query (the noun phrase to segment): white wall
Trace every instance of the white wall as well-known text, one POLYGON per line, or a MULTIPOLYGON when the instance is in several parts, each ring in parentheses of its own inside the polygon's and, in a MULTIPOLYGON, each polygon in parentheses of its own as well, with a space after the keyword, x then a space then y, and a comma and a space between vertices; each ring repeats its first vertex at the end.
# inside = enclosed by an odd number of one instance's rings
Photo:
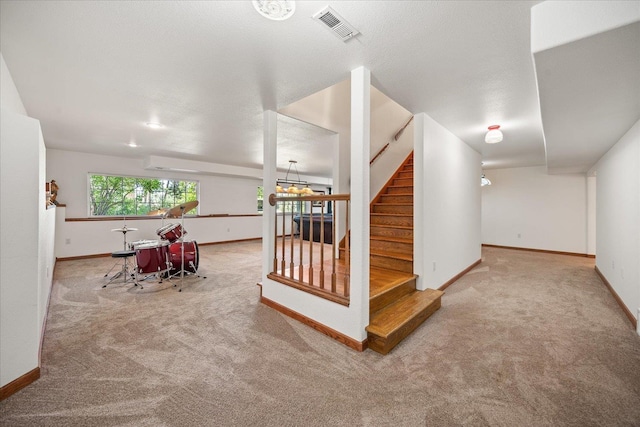
POLYGON ((0 105, 0 196, 0 227, 2 238, 0 242, 0 386, 4 386, 39 366, 39 349, 51 286, 54 260, 52 255, 54 235, 55 209, 47 210, 45 203, 45 148, 39 122, 26 116, 26 111, 3 58, 0 53, 0 105))
POLYGON ((587 179, 587 254, 592 255, 596 255, 596 227, 597 223, 596 218, 596 203, 597 199, 596 194, 596 176, 588 176, 587 179))
POLYGON ((27 116, 26 111, 6 63, 1 53, 0 54, 0 106, 8 111, 27 116))
POLYGON ((3 108, 1 114, 1 155, 1 181, 2 197, 0 219, 0 228, 2 232, 0 259, 0 382, 3 386, 37 367, 39 362, 38 358, 40 319, 38 311, 39 299, 39 207, 45 208, 44 196, 40 199, 39 187, 44 187, 44 179, 40 180, 38 143, 40 138, 39 122, 26 116, 7 111, 3 108))
POLYGON ((640 120, 597 162, 593 169, 597 172, 597 199, 596 203, 597 215, 597 229, 596 233, 597 249, 596 265, 620 297, 631 313, 637 316, 637 311, 640 307, 640 120))
POLYGON ((482 242, 488 244, 586 254, 588 250, 587 245, 587 177, 581 174, 563 175, 550 175, 546 173, 546 167, 536 167, 484 170, 485 175, 493 182, 491 186, 482 187, 482 242))
MULTIPOLYGON (((234 215, 257 214, 256 191, 262 182, 255 179, 249 179, 148 170, 143 168, 143 160, 126 157, 115 157, 51 149, 47 153, 47 180, 55 179, 60 187, 57 200, 67 206, 59 209, 59 217, 57 221, 56 254, 58 258, 108 253, 122 248, 122 234, 109 230, 121 227, 123 223, 122 217, 111 221, 65 221, 65 218, 87 218, 89 206, 88 195, 88 176, 89 172, 132 176, 170 178, 196 180, 200 182, 199 215, 230 214, 234 215)), ((261 237, 261 217, 257 216, 197 218, 186 218, 184 228, 188 231, 187 239, 203 243, 248 239, 261 237)), ((127 226, 140 229, 127 235, 127 240, 158 240, 156 230, 163 224, 160 218, 144 220, 127 220, 127 226)), ((168 218, 165 223, 175 223, 180 221, 168 218)))
POLYGON ((414 272, 419 275, 418 285, 419 289, 438 288, 481 258, 480 195, 481 155, 423 112, 415 116, 414 141, 414 222, 414 272))

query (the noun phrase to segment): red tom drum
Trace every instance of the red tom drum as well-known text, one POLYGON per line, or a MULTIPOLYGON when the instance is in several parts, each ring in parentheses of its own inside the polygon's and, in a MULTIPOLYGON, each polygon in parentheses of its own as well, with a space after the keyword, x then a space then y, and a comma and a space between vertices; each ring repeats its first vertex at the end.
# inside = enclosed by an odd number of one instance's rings
POLYGON ((168 267, 168 262, 169 242, 163 241, 154 241, 151 243, 138 245, 136 249, 136 254, 137 270, 139 274, 150 274, 167 271, 168 267))
POLYGON ((167 224, 156 231, 162 240, 167 240, 171 243, 175 242, 183 236, 187 234, 186 230, 184 230, 180 224, 167 224))
POLYGON ((199 265, 199 249, 196 241, 189 241, 185 242, 177 242, 169 245, 169 258, 171 266, 170 275, 180 271, 182 267, 182 245, 184 245, 184 270, 187 272, 196 273, 199 265))

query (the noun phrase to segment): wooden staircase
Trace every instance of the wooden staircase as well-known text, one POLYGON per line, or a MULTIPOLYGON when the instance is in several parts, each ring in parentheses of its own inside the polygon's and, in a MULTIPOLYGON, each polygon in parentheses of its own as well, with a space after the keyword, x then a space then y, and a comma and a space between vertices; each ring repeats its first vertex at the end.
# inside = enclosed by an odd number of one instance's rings
POLYGON ((441 306, 441 297, 444 292, 431 289, 420 291, 416 289, 416 277, 413 273, 413 153, 411 153, 374 200, 371 205, 370 224, 370 324, 366 328, 368 335, 368 348, 385 355, 414 330, 441 306))

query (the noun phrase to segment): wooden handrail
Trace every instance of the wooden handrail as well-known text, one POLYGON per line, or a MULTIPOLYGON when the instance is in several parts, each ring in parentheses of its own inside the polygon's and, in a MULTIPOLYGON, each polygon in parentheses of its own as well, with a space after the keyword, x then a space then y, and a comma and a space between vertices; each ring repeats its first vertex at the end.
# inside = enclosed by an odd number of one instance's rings
POLYGON ((386 143, 385 146, 383 146, 381 150, 379 150, 377 154, 370 160, 370 165, 381 155, 382 155, 385 150, 389 147, 390 143, 386 143))
MULTIPOLYGON (((411 116, 408 121, 404 124, 398 132, 394 135, 393 140, 397 141, 400 137, 406 128, 410 124, 414 117, 415 116, 411 116)), ((370 161, 370 165, 374 163, 377 158, 381 156, 386 150, 389 146, 391 142, 388 142, 382 147, 370 161)))
POLYGON ((272 193, 268 198, 269 203, 271 206, 275 206, 276 202, 289 201, 287 202, 296 201, 350 201, 350 194, 343 194, 321 195, 296 195, 278 196, 272 193))

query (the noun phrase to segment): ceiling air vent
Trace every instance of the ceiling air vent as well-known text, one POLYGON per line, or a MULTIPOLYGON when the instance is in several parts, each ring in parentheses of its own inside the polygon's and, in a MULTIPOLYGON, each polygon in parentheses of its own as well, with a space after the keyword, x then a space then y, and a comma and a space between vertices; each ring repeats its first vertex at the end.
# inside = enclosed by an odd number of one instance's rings
POLYGON ((347 22, 330 7, 328 6, 312 16, 314 20, 316 20, 331 30, 334 35, 343 41, 346 41, 352 38, 360 32, 347 22))

